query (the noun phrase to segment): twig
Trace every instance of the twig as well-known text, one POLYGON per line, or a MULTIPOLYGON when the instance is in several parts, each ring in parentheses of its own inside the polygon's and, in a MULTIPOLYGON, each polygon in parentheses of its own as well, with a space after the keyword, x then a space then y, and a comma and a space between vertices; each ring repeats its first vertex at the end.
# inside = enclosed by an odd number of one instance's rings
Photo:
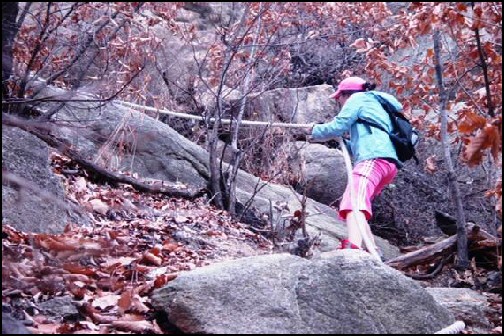
POLYGON ((439 274, 448 258, 447 256, 439 260, 434 269, 431 273, 425 274, 411 274, 405 273, 405 275, 412 278, 412 279, 419 280, 427 280, 432 279, 438 274, 439 274))

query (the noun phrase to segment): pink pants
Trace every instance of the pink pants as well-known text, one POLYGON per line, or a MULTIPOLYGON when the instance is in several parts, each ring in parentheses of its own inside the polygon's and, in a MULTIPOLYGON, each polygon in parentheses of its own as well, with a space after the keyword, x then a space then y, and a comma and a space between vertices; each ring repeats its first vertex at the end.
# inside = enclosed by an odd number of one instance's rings
POLYGON ((375 196, 379 195, 385 186, 392 182, 397 173, 397 168, 395 164, 383 159, 372 159, 359 162, 354 168, 352 172, 352 177, 353 181, 352 185, 348 184, 340 202, 339 211, 339 215, 342 219, 346 219, 348 212, 355 210, 359 210, 363 212, 368 220, 372 217, 372 209, 371 202, 375 196), (352 204, 350 193, 355 200, 355 204, 352 204))

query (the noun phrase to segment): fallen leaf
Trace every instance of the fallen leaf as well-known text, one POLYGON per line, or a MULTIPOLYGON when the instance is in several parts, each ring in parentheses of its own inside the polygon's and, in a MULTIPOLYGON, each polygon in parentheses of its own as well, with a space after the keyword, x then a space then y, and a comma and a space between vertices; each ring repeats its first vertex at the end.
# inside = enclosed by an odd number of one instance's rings
POLYGON ((104 296, 96 298, 93 300, 92 305, 94 307, 101 308, 99 309, 104 310, 109 307, 113 307, 117 306, 118 302, 121 297, 120 295, 114 294, 105 294, 104 296))
POLYGON ((81 176, 76 178, 74 184, 74 188, 76 193, 83 193, 87 190, 86 179, 83 177, 81 176))
POLYGON ((91 204, 92 210, 101 214, 104 215, 108 212, 109 208, 109 206, 105 203, 99 199, 94 199, 88 202, 91 204))
POLYGON ((154 325, 150 322, 145 320, 141 321, 117 321, 117 320, 112 322, 112 326, 113 326, 119 329, 132 331, 138 333, 151 332, 155 332, 155 330, 154 325))
POLYGON ((120 299, 118 301, 118 305, 119 309, 118 310, 120 314, 124 314, 125 311, 129 310, 132 304, 132 288, 127 288, 121 295, 120 299))
POLYGON ((436 164, 436 154, 429 156, 426 161, 425 170, 427 172, 431 174, 435 173, 438 169, 438 168, 436 164))
POLYGON ((158 257, 151 253, 147 251, 145 251, 143 255, 143 260, 148 263, 155 264, 153 265, 160 266, 162 263, 162 258, 158 257))
MULTIPOLYGON (((135 294, 132 299, 132 310, 141 313, 146 313, 150 311, 150 308, 144 304, 141 297, 137 294, 135 294)), ((144 299, 148 300, 147 298, 144 299)))
POLYGON ((57 334, 58 328, 62 325, 58 324, 38 324, 36 328, 31 327, 27 327, 28 329, 29 330, 36 334, 57 334))
POLYGON ((101 267, 106 268, 116 265, 120 265, 125 266, 129 265, 136 260, 137 260, 137 258, 131 257, 121 257, 119 258, 113 258, 109 259, 104 262, 100 264, 101 267))
POLYGON ((188 217, 182 216, 179 215, 174 218, 174 221, 178 224, 180 224, 188 222, 190 219, 188 217))
POLYGON ((82 266, 76 263, 67 263, 63 264, 62 268, 67 271, 74 274, 79 274, 91 276, 96 274, 96 271, 88 267, 82 266))

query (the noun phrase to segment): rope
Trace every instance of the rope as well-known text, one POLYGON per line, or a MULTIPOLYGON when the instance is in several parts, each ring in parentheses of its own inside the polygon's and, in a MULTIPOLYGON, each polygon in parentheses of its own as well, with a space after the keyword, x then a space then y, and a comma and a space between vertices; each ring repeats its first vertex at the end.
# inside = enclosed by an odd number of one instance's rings
MULTIPOLYGON (((153 107, 138 105, 133 103, 115 100, 118 104, 140 110, 145 110, 173 116, 177 117, 202 121, 207 120, 203 117, 189 114, 185 113, 180 113, 167 110, 163 109, 158 109, 153 107)), ((294 124, 290 123, 268 122, 258 121, 242 120, 240 125, 251 126, 265 126, 274 127, 297 128, 309 128, 314 124, 294 124)), ((221 124, 231 124, 233 121, 229 119, 221 119, 221 124)), ((215 118, 210 118, 210 122, 215 122, 215 118)))

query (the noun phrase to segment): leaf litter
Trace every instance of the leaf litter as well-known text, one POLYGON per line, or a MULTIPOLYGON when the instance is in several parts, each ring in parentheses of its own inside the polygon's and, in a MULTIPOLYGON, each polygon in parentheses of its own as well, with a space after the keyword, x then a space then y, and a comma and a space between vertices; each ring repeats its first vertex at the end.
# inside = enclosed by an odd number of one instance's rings
MULTIPOLYGON (((69 222, 62 234, 28 233, 20 231, 7 224, 2 225, 2 308, 23 321, 33 333, 87 334, 94 333, 130 333, 161 334, 167 332, 158 325, 149 297, 153 290, 163 286, 183 272, 219 261, 252 255, 272 253, 273 245, 262 236, 250 230, 248 226, 233 219, 227 213, 212 206, 203 198, 190 201, 157 194, 141 194, 128 185, 111 186, 92 182, 83 171, 78 174, 60 175, 65 186, 67 197, 87 210, 91 219, 92 226, 78 226, 69 222), (78 315, 45 316, 39 306, 43 302, 68 297, 78 311, 78 315)), ((63 171, 70 162, 60 155, 52 154, 53 166, 56 173, 63 171)))

